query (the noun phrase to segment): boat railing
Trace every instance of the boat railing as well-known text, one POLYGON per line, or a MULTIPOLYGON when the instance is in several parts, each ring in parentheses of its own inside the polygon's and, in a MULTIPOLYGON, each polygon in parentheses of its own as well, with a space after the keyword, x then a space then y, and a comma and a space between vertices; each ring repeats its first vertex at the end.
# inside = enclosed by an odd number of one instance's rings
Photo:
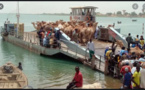
POLYGON ((39 38, 37 38, 37 34, 32 33, 28 32, 24 32, 23 35, 23 41, 29 42, 37 45, 41 45, 40 44, 39 38))

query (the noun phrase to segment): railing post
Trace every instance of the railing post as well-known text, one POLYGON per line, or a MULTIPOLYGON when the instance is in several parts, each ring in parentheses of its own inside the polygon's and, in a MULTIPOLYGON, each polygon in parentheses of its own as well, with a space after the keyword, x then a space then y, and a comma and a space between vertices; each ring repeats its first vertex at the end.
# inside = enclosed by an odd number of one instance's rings
POLYGON ((87 50, 86 48, 85 55, 85 59, 86 61, 86 56, 87 50))
POLYGON ((100 55, 99 65, 99 69, 100 69, 101 61, 101 57, 100 55))
POLYGON ((77 55, 77 44, 76 46, 76 57, 77 55))

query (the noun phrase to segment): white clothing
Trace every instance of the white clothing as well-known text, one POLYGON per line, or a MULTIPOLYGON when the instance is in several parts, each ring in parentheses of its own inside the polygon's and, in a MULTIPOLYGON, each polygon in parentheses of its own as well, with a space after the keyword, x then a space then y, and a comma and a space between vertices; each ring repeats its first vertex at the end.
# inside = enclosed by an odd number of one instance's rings
POLYGON ((95 38, 97 38, 98 33, 99 29, 100 28, 96 27, 95 38))
POLYGON ((140 80, 141 78, 140 87, 145 89, 145 69, 143 69, 139 72, 141 73, 140 80))
MULTIPOLYGON (((136 67, 133 67, 131 70, 131 72, 133 75, 136 70, 136 67)), ((141 66, 140 69, 141 70, 142 70, 141 66)))
POLYGON ((87 47, 88 49, 94 51, 95 53, 95 49, 94 44, 95 43, 91 42, 92 43, 88 42, 87 47))
POLYGON ((145 62, 145 59, 143 58, 139 58, 139 60, 137 61, 144 62, 145 62))

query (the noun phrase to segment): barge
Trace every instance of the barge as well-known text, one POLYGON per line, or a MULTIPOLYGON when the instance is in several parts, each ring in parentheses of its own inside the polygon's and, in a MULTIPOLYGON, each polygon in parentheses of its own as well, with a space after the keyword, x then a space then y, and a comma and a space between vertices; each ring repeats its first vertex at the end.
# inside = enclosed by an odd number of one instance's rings
MULTIPOLYGON (((89 58, 89 52, 86 48, 86 47, 76 43, 73 41, 71 41, 70 37, 67 35, 62 31, 61 30, 60 41, 60 47, 58 48, 47 48, 43 46, 40 45, 39 38, 37 37, 37 33, 36 31, 28 32, 24 32, 24 24, 20 24, 18 20, 18 23, 7 23, 7 22, 3 25, 5 26, 1 28, 1 35, 3 39, 4 40, 11 43, 26 49, 32 51, 41 55, 53 56, 60 53, 67 56, 72 58, 90 67, 92 67, 91 63, 89 62, 87 62, 89 58)), ((106 46, 111 46, 111 42, 107 42, 99 41, 104 38, 104 37, 108 39, 107 41, 108 41, 110 37, 117 40, 120 40, 125 47, 127 47, 127 43, 124 37, 111 26, 110 26, 106 28, 100 28, 100 33, 105 31, 107 33, 103 34, 99 34, 100 40, 93 39, 93 41, 95 44, 96 49, 95 51, 95 55, 96 59, 94 63, 95 63, 95 67, 93 69, 97 70, 103 73, 105 72, 105 64, 104 53, 106 46)), ((72 12, 71 15, 70 20, 74 20, 83 21, 83 20, 90 21, 90 18, 88 17, 84 17, 85 13, 84 15, 82 12, 83 9, 86 14, 89 9, 90 9, 92 16, 92 21, 95 22, 95 11, 96 7, 74 7, 76 8, 72 8, 72 12), (78 15, 78 13, 80 14, 82 15, 78 15)), ((19 14, 17 14, 18 19, 19 18, 19 14)), ((118 46, 118 50, 120 49, 118 46)))

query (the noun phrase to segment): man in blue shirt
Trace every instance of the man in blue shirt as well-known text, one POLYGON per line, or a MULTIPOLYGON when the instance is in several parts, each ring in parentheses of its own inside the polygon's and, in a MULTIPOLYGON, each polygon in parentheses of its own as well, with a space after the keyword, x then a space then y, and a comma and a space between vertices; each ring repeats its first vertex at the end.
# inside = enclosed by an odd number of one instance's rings
POLYGON ((124 52, 125 54, 125 47, 122 47, 122 50, 120 51, 120 55, 121 57, 124 52))
POLYGON ((126 73, 124 77, 123 86, 124 89, 131 89, 131 76, 132 78, 131 72, 127 72, 129 71, 127 67, 126 66, 125 71, 126 73))

